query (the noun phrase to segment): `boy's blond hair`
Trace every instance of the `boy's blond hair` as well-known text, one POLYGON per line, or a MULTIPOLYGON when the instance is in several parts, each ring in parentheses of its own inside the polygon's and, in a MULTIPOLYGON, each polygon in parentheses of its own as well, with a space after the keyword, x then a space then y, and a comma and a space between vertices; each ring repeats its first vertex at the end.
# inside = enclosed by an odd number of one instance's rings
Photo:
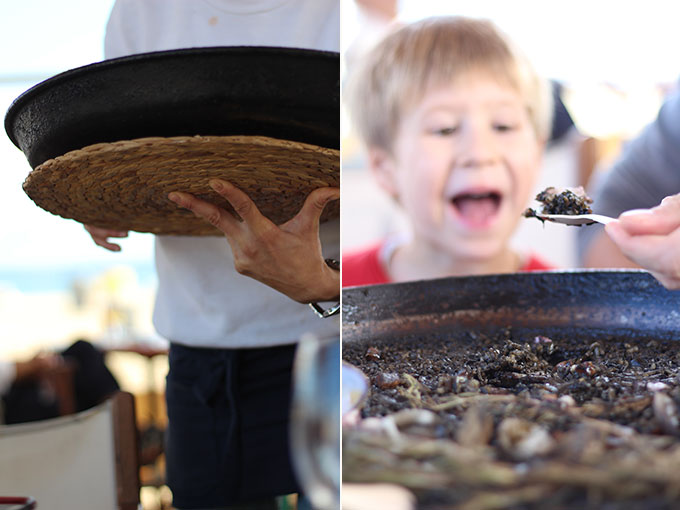
POLYGON ((401 27, 390 33, 365 55, 350 74, 344 96, 353 125, 366 145, 391 151, 400 117, 406 109, 420 100, 429 88, 452 83, 463 73, 474 71, 485 72, 517 90, 525 100, 530 119, 538 138, 543 141, 548 141, 552 119, 552 97, 547 82, 539 77, 524 55, 490 21, 460 17, 434 17, 401 27))

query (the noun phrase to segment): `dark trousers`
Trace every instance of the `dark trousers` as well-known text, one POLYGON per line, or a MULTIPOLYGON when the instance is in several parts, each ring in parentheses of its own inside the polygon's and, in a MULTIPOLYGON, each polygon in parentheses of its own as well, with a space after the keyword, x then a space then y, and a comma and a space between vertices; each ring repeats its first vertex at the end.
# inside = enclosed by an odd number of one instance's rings
POLYGON ((298 488, 291 464, 289 446, 289 420, 292 384, 292 370, 296 346, 291 345, 254 349, 227 349, 193 348, 173 343, 170 349, 166 393, 169 420, 166 445, 167 481, 173 493, 173 505, 182 509, 223 507, 298 492, 298 488))

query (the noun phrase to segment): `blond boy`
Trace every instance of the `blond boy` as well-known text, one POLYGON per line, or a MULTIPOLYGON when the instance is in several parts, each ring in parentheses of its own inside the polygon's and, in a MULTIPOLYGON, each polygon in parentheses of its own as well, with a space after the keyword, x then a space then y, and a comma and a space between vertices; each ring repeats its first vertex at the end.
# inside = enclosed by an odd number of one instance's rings
POLYGON ((369 166, 380 187, 396 200, 410 220, 412 231, 408 237, 392 237, 365 249, 343 255, 343 286, 349 286, 425 279, 457 275, 499 273, 543 269, 550 267, 535 256, 522 256, 511 249, 509 243, 534 188, 540 168, 543 150, 551 128, 552 101, 547 83, 539 77, 525 58, 491 22, 459 17, 437 17, 404 26, 389 34, 371 50, 350 76, 345 96, 352 121, 366 146, 369 166))

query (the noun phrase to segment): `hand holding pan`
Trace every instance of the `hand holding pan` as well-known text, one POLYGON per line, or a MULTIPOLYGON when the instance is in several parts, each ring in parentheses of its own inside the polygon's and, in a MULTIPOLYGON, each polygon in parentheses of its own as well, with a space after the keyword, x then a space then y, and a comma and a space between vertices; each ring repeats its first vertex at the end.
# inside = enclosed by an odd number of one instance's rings
POLYGON ((254 202, 241 190, 227 181, 216 179, 209 182, 210 187, 229 203, 239 218, 220 207, 184 192, 171 192, 168 198, 181 207, 189 210, 223 233, 231 246, 236 270, 241 274, 251 277, 302 303, 335 300, 339 294, 339 272, 328 267, 324 260, 319 240, 319 220, 326 205, 341 198, 339 188, 318 188, 308 195, 300 211, 290 220, 278 226, 261 213, 254 202))
MULTIPOLYGON (((178 208, 166 198, 169 192, 180 189, 228 210, 231 206, 207 186, 209 179, 226 179, 248 193, 263 214, 279 225, 293 218, 312 189, 339 186, 339 53, 287 48, 245 47, 213 47, 149 53, 114 59, 67 71, 33 87, 18 98, 9 109, 4 122, 9 138, 24 152, 33 169, 23 186, 26 192, 40 206, 52 213, 100 228, 123 231, 132 230, 170 235, 222 235, 213 226, 178 208)), ((321 221, 339 216, 338 202, 327 207, 321 221)))
POLYGON ((85 224, 84 226, 85 230, 89 233, 95 243, 96 244, 110 251, 117 252, 121 250, 120 245, 113 243, 108 239, 112 237, 117 238, 126 238, 130 232, 96 227, 85 224))

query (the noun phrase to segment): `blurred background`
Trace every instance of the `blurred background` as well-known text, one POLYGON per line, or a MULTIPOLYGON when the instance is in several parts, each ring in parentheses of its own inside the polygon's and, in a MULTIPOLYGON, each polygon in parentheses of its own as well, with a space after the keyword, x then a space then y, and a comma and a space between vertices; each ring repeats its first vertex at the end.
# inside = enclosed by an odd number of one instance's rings
MULTIPOLYGON (((490 19, 523 49, 540 73, 561 87, 561 98, 574 125, 561 138, 550 144, 545 155, 542 176, 536 188, 536 193, 548 186, 567 187, 582 185, 588 189, 603 175, 626 143, 654 118, 665 95, 676 86, 680 68, 676 53, 680 43, 680 34, 674 26, 677 7, 661 0, 630 2, 576 0, 569 2, 526 0, 455 0, 342 0, 342 30, 343 76, 356 59, 393 23, 408 22, 435 15, 460 15, 490 19)), ((366 170, 362 148, 353 133, 350 119, 342 112, 342 249, 360 246, 387 234, 407 228, 399 210, 379 190, 366 170)), ((513 242, 518 251, 539 253, 544 259, 561 268, 576 267, 576 229, 532 220, 521 222, 513 242)))
MULTIPOLYGON (((87 340, 106 353, 106 363, 123 390, 132 392, 136 397, 138 421, 144 447, 150 441, 158 452, 159 432, 165 420, 163 392, 167 361, 164 354, 167 344, 155 334, 151 320, 156 281, 153 259, 153 237, 148 234, 132 234, 120 242, 123 251, 114 254, 96 246, 80 224, 54 216, 36 206, 23 191, 21 185, 31 169, 22 152, 13 145, 3 130, 0 140, 0 186, 3 192, 0 208, 0 360, 30 360, 37 352, 60 352, 79 338, 87 340)), ((62 0, 55 2, 44 0, 25 0, 21 2, 3 2, 0 20, 0 110, 5 113, 14 99, 34 85, 63 71, 102 60, 105 27, 114 0, 62 0)), ((152 494, 142 493, 145 509, 157 508, 169 498, 163 492, 162 466, 153 458, 143 469, 142 482, 153 489, 152 494)))
MULTIPOLYGON (((153 239, 151 235, 131 234, 129 239, 122 240, 120 253, 111 253, 95 245, 80 224, 53 215, 37 207, 22 190, 21 185, 31 169, 22 152, 13 145, 3 130, 0 140, 0 184, 4 192, 0 205, 2 219, 0 261, 0 355, 21 355, 30 353, 37 347, 55 346, 79 336, 115 341, 131 335, 145 337, 153 335, 150 319, 150 301, 155 285, 153 262, 153 239)), ((103 41, 106 22, 114 1, 98 0, 94 2, 29 0, 22 2, 5 3, 0 23, 0 106, 5 113, 14 99, 34 85, 58 73, 103 59, 103 41)))

